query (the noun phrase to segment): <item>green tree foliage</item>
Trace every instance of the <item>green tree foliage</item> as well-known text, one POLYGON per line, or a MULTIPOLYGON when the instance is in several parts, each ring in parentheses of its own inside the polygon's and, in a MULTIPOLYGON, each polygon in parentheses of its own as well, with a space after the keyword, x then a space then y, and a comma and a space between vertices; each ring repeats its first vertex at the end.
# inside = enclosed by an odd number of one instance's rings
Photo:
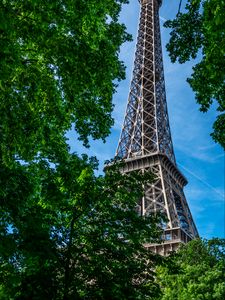
POLYGON ((142 195, 142 186, 145 180, 153 180, 150 174, 139 174, 121 175, 116 164, 108 168, 104 177, 96 177, 94 173, 97 163, 94 158, 88 159, 85 155, 81 157, 71 153, 65 137, 66 133, 73 125, 86 146, 90 137, 97 139, 106 137, 113 122, 111 117, 112 105, 112 95, 116 86, 115 82, 124 78, 124 66, 118 59, 118 52, 121 44, 130 38, 123 25, 117 22, 122 3, 126 0, 69 0, 41 1, 37 0, 17 1, 0 0, 0 9, 0 140, 0 299, 34 299, 149 299, 159 293, 153 271, 157 258, 143 247, 143 243, 157 240, 159 233, 158 225, 160 221, 158 217, 141 218, 135 211, 136 202, 142 195))
POLYGON ((13 187, 8 195, 4 199, 4 210, 1 225, 0 292, 8 299, 149 299, 160 292, 158 286, 155 282, 153 268, 157 262, 157 257, 144 248, 143 243, 157 241, 160 231, 157 225, 160 221, 158 217, 149 216, 144 219, 136 213, 134 209, 137 199, 142 193, 142 185, 145 180, 153 180, 150 174, 141 175, 136 173, 122 176, 117 165, 111 166, 104 177, 95 177, 93 170, 96 163, 93 159, 88 161, 87 156, 80 160, 76 155, 71 155, 53 169, 43 160, 31 166, 20 166, 19 182, 23 197, 19 193, 13 192, 13 188, 17 190, 17 186, 13 187))
POLYGON ((44 1, 40 0, 14 1, 0 0, 0 37, 1 41, 0 54, 0 107, 1 121, 0 125, 2 157, 7 164, 15 157, 25 160, 30 160, 40 152, 51 152, 51 143, 57 140, 60 144, 60 136, 74 125, 84 143, 88 144, 88 136, 92 136, 94 139, 106 137, 113 122, 111 117, 112 105, 112 97, 115 87, 114 81, 124 78, 124 66, 118 59, 119 45, 131 37, 125 32, 125 26, 118 23, 118 17, 121 6, 127 0, 84 1, 80 0, 68 1, 44 1))
POLYGON ((157 277, 162 288, 163 296, 158 299, 163 300, 185 300, 190 299, 201 300, 220 300, 225 298, 225 239, 214 239, 206 241, 206 240, 197 239, 190 242, 181 248, 178 253, 173 255, 167 259, 167 263, 163 266, 159 267, 157 271, 157 277))
POLYGON ((184 63, 192 58, 195 59, 198 54, 199 62, 193 68, 193 75, 187 80, 195 93, 197 102, 200 104, 200 111, 207 112, 214 100, 217 104, 218 116, 213 126, 214 130, 212 134, 213 139, 225 149, 225 59, 224 61, 225 50, 225 0, 187 0, 186 12, 178 14, 174 20, 170 20, 165 23, 165 27, 172 28, 170 42, 166 45, 172 62, 178 61, 180 63, 184 63))

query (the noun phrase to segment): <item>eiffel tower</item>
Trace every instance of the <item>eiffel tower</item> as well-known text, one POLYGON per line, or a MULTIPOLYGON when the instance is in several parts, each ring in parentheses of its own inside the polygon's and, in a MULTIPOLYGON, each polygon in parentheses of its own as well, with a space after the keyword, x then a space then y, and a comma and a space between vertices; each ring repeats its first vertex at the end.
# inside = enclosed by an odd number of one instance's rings
POLYGON ((163 225, 164 233, 162 237, 163 241, 162 244, 150 244, 145 246, 155 252, 162 255, 166 255, 171 251, 176 251, 181 243, 185 243, 199 236, 184 194, 183 188, 187 183, 186 179, 177 167, 173 147, 169 123, 166 99, 163 65, 161 42, 159 16, 159 8, 162 4, 162 0, 139 0, 141 7, 139 26, 136 49, 133 73, 128 100, 125 117, 118 146, 116 153, 116 157, 124 159, 125 163, 122 172, 129 172, 135 170, 149 171, 154 173, 156 178, 155 182, 147 184, 144 188, 145 192, 144 197, 138 202, 138 211, 142 216, 160 211, 166 215, 168 222, 163 225))

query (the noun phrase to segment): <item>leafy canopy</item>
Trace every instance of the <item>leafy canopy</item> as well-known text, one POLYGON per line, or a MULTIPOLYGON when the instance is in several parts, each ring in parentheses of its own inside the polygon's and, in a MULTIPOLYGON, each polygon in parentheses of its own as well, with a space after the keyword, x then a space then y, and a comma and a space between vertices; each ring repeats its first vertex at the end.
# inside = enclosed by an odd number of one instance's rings
POLYGON ((115 82, 124 78, 124 67, 118 58, 119 48, 122 43, 130 38, 123 25, 117 23, 121 6, 126 0, 68 0, 42 1, 38 0, 16 1, 0 0, 0 116, 0 298, 9 300, 48 299, 64 300, 74 299, 150 299, 159 293, 153 270, 158 258, 147 251, 142 244, 146 242, 157 241, 160 234, 158 217, 149 216, 143 219, 135 211, 136 202, 142 195, 142 187, 146 180, 151 181, 153 177, 149 174, 137 174, 121 175, 116 164, 108 168, 104 177, 97 177, 94 172, 97 166, 96 159, 71 153, 65 137, 66 132, 74 126, 84 144, 88 145, 89 138, 104 139, 109 133, 113 121, 111 116, 112 106, 112 96, 116 86, 115 82))
POLYGON ((158 281, 162 289, 163 296, 158 299, 162 300, 182 300, 191 299, 202 300, 200 299, 209 300, 220 300, 225 298, 225 239, 220 239, 204 240, 198 239, 190 242, 182 247, 178 252, 167 259, 167 263, 157 269, 157 275, 158 281))
MULTIPOLYGON (((95 160, 89 160, 84 155, 82 159, 72 154, 55 168, 51 168, 49 164, 44 161, 28 166, 20 166, 19 184, 22 191, 22 198, 17 186, 13 186, 9 194, 4 196, 2 205, 3 213, 1 220, 0 277, 0 291, 1 299, 122 299, 150 299, 160 293, 160 289, 154 278, 154 269, 159 259, 144 247, 143 243, 157 242, 160 234, 159 225, 160 221, 159 217, 148 216, 144 219, 136 213, 135 208, 137 200, 142 194, 142 184, 153 179, 152 175, 133 173, 126 175, 120 174, 120 166, 114 165, 108 168, 104 177, 95 177, 93 170, 96 164, 95 160)), ((11 173, 10 181, 15 178, 15 174, 11 173)))
POLYGON ((113 121, 111 116, 112 108, 112 96, 116 86, 115 82, 124 78, 124 64, 117 59, 120 45, 131 37, 125 32, 125 26, 117 22, 122 3, 126 3, 126 0, 84 1, 80 0, 68 1, 44 1, 40 0, 16 1, 0 0, 0 37, 1 41, 0 54, 0 109, 1 119, 0 124, 2 157, 5 163, 10 163, 16 155, 17 159, 30 160, 42 152, 48 155, 52 152, 50 143, 57 139, 59 144, 62 136, 73 124, 86 146, 88 142, 88 137, 91 136, 95 139, 104 138, 109 134, 113 121))
POLYGON ((213 126, 214 130, 212 134, 213 139, 221 145, 225 150, 225 62, 224 58, 225 52, 225 1, 223 0, 187 0, 186 12, 178 14, 174 20, 170 20, 165 23, 165 27, 172 28, 170 40, 167 47, 172 62, 178 61, 180 63, 184 63, 189 60, 198 57, 199 61, 193 68, 193 75, 187 80, 195 93, 197 102, 200 106, 200 110, 204 112, 208 111, 214 100, 216 103, 218 113, 217 118, 213 126))

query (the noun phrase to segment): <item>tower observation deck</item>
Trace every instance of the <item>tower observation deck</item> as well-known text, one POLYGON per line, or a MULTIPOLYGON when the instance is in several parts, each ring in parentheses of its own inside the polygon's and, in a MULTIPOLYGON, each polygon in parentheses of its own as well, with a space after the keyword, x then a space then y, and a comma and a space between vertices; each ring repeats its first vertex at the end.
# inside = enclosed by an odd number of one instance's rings
POLYGON ((145 246, 160 254, 165 255, 169 252, 177 249, 181 243, 185 243, 199 236, 182 188, 188 183, 186 179, 179 170, 176 164, 171 135, 167 108, 164 77, 162 52, 161 41, 159 17, 159 8, 162 4, 162 0, 139 0, 141 8, 133 74, 131 82, 126 111, 116 155, 119 158, 124 159, 125 163, 122 172, 129 172, 135 170, 142 170, 145 172, 151 172, 155 174, 155 182, 146 184, 144 188, 145 194, 143 198, 138 202, 138 210, 141 215, 150 214, 159 211, 165 214, 168 220, 167 224, 165 225, 162 244, 150 244, 145 246))

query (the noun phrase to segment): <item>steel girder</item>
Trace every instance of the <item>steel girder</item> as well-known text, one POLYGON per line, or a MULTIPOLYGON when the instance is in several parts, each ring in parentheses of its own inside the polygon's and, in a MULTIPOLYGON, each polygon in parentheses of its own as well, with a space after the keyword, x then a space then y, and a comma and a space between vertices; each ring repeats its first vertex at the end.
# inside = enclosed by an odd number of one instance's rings
POLYGON ((126 163, 123 172, 128 172, 134 170, 143 170, 146 172, 153 172, 156 177, 155 183, 145 185, 145 196, 140 201, 138 205, 139 212, 143 215, 158 211, 162 212, 167 216, 168 222, 165 227, 165 231, 171 230, 171 244, 176 231, 181 229, 179 236, 188 235, 183 240, 187 241, 199 236, 195 225, 183 191, 183 188, 187 181, 177 168, 171 136, 166 99, 162 54, 160 28, 159 19, 159 7, 162 1, 160 0, 141 0, 141 9, 133 73, 126 112, 118 147, 116 153, 117 158, 124 159, 126 163))
POLYGON ((131 83, 126 113, 119 144, 116 155, 121 158, 128 158, 157 153, 164 153, 175 163, 173 148, 170 131, 166 100, 162 55, 158 8, 158 0, 147 0, 146 4, 142 4, 141 9, 138 37, 135 58, 133 77, 131 83))

